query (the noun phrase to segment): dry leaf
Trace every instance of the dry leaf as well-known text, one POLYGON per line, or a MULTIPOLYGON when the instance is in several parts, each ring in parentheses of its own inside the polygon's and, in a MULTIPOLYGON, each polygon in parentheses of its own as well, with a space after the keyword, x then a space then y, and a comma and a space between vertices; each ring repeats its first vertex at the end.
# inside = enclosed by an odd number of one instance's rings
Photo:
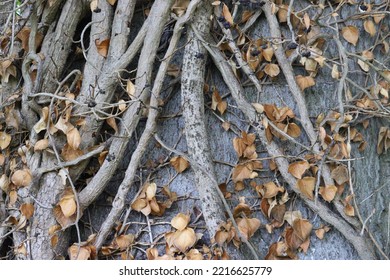
POLYGON ((305 241, 310 235, 312 229, 312 225, 308 220, 302 219, 296 219, 295 221, 294 219, 293 226, 294 232, 298 237, 301 241, 305 241))
POLYGON ((223 5, 222 15, 228 23, 232 26, 234 25, 233 19, 228 7, 227 6, 224 2, 223 5))
POLYGON ((359 38, 359 31, 357 27, 349 25, 349 26, 344 27, 341 32, 341 33, 345 40, 354 45, 355 47, 359 38))
POLYGON ((174 217, 171 221, 171 226, 180 231, 184 230, 187 226, 190 220, 190 217, 191 216, 180 213, 174 217))
POLYGON ((250 239, 259 228, 261 224, 260 220, 256 218, 238 218, 237 221, 238 228, 246 240, 250 239))
POLYGON ((135 95, 135 85, 131 82, 133 81, 129 80, 127 81, 126 90, 129 96, 132 100, 136 98, 135 95))
POLYGON ((107 118, 106 121, 109 126, 114 129, 115 133, 118 133, 119 130, 114 117, 109 117, 111 118, 107 118))
POLYGON ((331 176, 339 186, 345 183, 349 182, 349 173, 347 167, 344 166, 344 165, 340 165, 334 169, 331 173, 331 176))
POLYGON ((173 245, 183 253, 193 246, 195 244, 197 240, 196 235, 193 229, 191 228, 185 228, 184 230, 180 231, 179 230, 174 233, 173 238, 173 245))
POLYGON ((187 169, 190 165, 188 161, 184 158, 180 156, 176 156, 172 158, 171 157, 170 163, 178 173, 181 173, 187 169))
POLYGON ((25 203, 21 205, 19 209, 22 214, 23 215, 25 216, 27 220, 31 218, 33 216, 34 212, 34 206, 33 204, 25 203))
POLYGON ((262 54, 265 60, 267 60, 269 62, 273 61, 272 60, 273 54, 274 56, 274 51, 272 47, 269 47, 267 48, 263 50, 262 49, 262 54))
POLYGON ((370 19, 366 19, 364 22, 364 28, 366 32, 370 34, 371 37, 374 37, 376 33, 376 28, 374 22, 370 19))
POLYGON ((314 197, 313 192, 315 187, 315 183, 316 179, 313 177, 305 177, 301 179, 298 179, 297 182, 297 186, 296 186, 304 195, 312 200, 314 199, 314 197))
POLYGON ((11 141, 11 136, 5 132, 0 132, 0 145, 1 149, 6 149, 9 145, 11 141))
POLYGON ((299 75, 295 77, 298 85, 302 91, 309 87, 314 86, 315 84, 315 80, 310 76, 305 76, 299 75))
POLYGON ((75 214, 77 207, 73 191, 71 188, 67 188, 64 193, 58 204, 60 207, 62 212, 66 218, 68 218, 75 214))
POLYGON ((326 185, 325 187, 321 187, 319 188, 319 192, 323 199, 328 202, 331 202, 334 198, 338 190, 336 186, 332 185, 326 185))
POLYGON ((73 128, 69 130, 67 134, 66 133, 68 145, 74 150, 76 150, 79 148, 81 141, 81 137, 79 132, 76 127, 73 127, 73 128))
POLYGON ((42 139, 38 141, 37 141, 35 145, 34 146, 34 152, 45 150, 49 145, 49 143, 48 139, 42 139))
POLYGON ((105 40, 100 41, 100 39, 96 39, 95 42, 96 47, 99 54, 100 55, 106 58, 107 57, 110 41, 109 37, 108 39, 103 39, 105 40))
POLYGON ((332 78, 337 79, 341 78, 339 77, 341 76, 339 71, 338 70, 338 66, 335 64, 333 64, 332 70, 331 74, 332 78))
POLYGON ((116 0, 107 0, 107 2, 111 5, 116 5, 114 4, 118 1, 116 0))
POLYGON ((70 248, 69 246, 68 252, 70 260, 87 260, 89 259, 91 255, 91 251, 88 246, 84 247, 79 247, 79 246, 74 244, 70 248))
POLYGON ((288 168, 288 172, 298 179, 301 179, 303 174, 310 168, 310 164, 306 161, 300 161, 292 163, 291 163, 288 168))
POLYGON ((279 75, 280 71, 279 66, 276 64, 274 64, 270 63, 266 65, 264 69, 264 72, 271 77, 275 77, 279 75))
POLYGON ((125 250, 133 244, 135 239, 135 236, 131 234, 126 234, 128 235, 122 235, 118 236, 115 238, 115 242, 118 246, 120 250, 125 250))
POLYGON ((30 170, 26 169, 22 169, 24 170, 19 170, 15 171, 11 178, 12 183, 18 187, 25 187, 29 185, 31 183, 32 177, 30 170))

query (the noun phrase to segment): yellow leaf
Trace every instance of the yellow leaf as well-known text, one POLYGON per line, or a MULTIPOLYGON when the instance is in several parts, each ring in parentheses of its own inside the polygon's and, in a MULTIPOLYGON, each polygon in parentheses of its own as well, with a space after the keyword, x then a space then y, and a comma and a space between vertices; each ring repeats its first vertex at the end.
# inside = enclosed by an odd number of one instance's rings
POLYGON ((47 122, 46 124, 48 117, 49 109, 48 107, 44 107, 43 109, 42 107, 42 115, 40 120, 35 124, 33 128, 36 133, 38 133, 46 129, 47 125, 47 122))
POLYGON ((344 39, 355 46, 359 38, 359 29, 354 26, 349 25, 349 26, 344 27, 341 32, 344 39))
POLYGON ((11 139, 12 139, 10 135, 5 132, 0 132, 0 145, 1 149, 6 149, 9 145, 11 141, 11 139))
POLYGON ((171 226, 180 231, 184 230, 187 226, 190 220, 190 217, 191 216, 180 213, 179 212, 171 221, 171 226))

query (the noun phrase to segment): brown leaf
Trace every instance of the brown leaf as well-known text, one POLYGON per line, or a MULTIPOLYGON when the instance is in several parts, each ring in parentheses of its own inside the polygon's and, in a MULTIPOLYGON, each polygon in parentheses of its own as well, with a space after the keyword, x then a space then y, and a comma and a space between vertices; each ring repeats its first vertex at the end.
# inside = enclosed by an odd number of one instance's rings
POLYGON ((319 192, 323 199, 328 202, 331 202, 334 198, 338 190, 336 186, 332 185, 326 185, 325 187, 321 187, 319 188, 319 192))
POLYGON ((259 228, 261 224, 259 219, 255 218, 238 218, 237 221, 238 228, 243 236, 244 236, 246 240, 250 239, 259 228))
POLYGON ((315 183, 316 179, 313 177, 305 177, 301 179, 298 179, 297 182, 297 186, 296 186, 304 195, 312 200, 314 199, 314 197, 313 192, 315 187, 315 183))
POLYGON ((172 158, 171 157, 170 163, 178 173, 181 173, 187 169, 190 165, 188 161, 184 158, 180 156, 176 156, 172 158))
POLYGON ((289 123, 287 126, 287 130, 286 133, 290 136, 294 138, 295 138, 299 137, 301 133, 301 129, 300 128, 297 124, 293 123, 289 123))
POLYGON ((234 167, 232 177, 234 183, 245 180, 246 179, 252 179, 258 176, 259 175, 255 172, 253 172, 253 165, 250 163, 246 163, 248 164, 240 164, 234 167))
POLYGON ((105 39, 101 41, 99 40, 101 39, 97 39, 96 38, 95 43, 97 50, 98 54, 106 58, 107 56, 110 43, 110 39, 108 38, 109 39, 105 39))
POLYGON ((371 37, 374 37, 376 33, 376 28, 374 22, 370 19, 366 19, 364 22, 364 28, 366 32, 370 34, 371 37))
POLYGON ((191 216, 180 213, 179 212, 171 221, 171 226, 180 231, 184 230, 187 226, 190 220, 190 217, 191 216))
POLYGON ((223 5, 222 15, 228 23, 232 26, 234 25, 233 19, 228 7, 227 6, 224 2, 223 5))
POLYGON ((299 75, 295 77, 298 85, 302 91, 309 87, 314 86, 315 84, 315 80, 310 76, 305 76, 299 75))
POLYGON ((340 165, 334 169, 331 173, 332 180, 333 178, 339 186, 345 183, 349 182, 349 173, 347 167, 344 166, 344 165, 340 165))
POLYGON ((322 240, 324 237, 325 233, 326 233, 331 229, 327 226, 322 226, 316 230, 315 229, 315 233, 317 237, 318 238, 322 240))
POLYGON ((34 152, 45 150, 47 147, 48 149, 49 143, 48 139, 42 139, 38 141, 37 141, 34 146, 34 152))
POLYGON ((288 172, 298 179, 301 179, 303 174, 310 168, 310 164, 306 161, 300 161, 292 163, 291 163, 288 168, 288 172))
POLYGON ((312 225, 308 220, 302 219, 296 219, 293 223, 293 225, 294 233, 299 237, 301 241, 305 241, 310 235, 312 229, 312 225))
POLYGON ((120 250, 125 250, 133 244, 135 239, 135 236, 131 234, 126 234, 128 235, 122 235, 118 236, 115 238, 115 242, 118 246, 120 250))
POLYGON ((91 254, 91 249, 87 246, 83 247, 79 247, 79 246, 74 244, 70 248, 69 246, 68 252, 70 260, 87 260, 90 258, 91 254))
POLYGON ((267 48, 263 50, 262 49, 262 54, 265 60, 267 60, 269 62, 273 61, 272 60, 273 54, 274 56, 274 51, 272 47, 269 47, 267 48))
POLYGON ((2 150, 7 148, 8 147, 10 143, 12 138, 11 137, 10 135, 5 132, 0 132, 0 147, 2 150))
POLYGON ((196 235, 193 229, 188 227, 181 231, 179 231, 179 230, 174 233, 173 238, 173 245, 183 253, 193 246, 195 244, 197 240, 196 235))
POLYGON ((73 191, 71 188, 66 188, 64 194, 58 204, 60 207, 62 212, 66 218, 68 218, 72 216, 72 215, 76 213, 77 207, 73 191))
POLYGON ((276 64, 275 64, 270 63, 265 66, 264 71, 267 75, 271 77, 275 77, 279 75, 280 71, 279 66, 276 64))
POLYGON ((107 2, 111 5, 116 5, 114 4, 118 1, 116 0, 107 0, 107 2))
POLYGON ((264 183, 262 188, 259 189, 259 191, 262 195, 263 198, 272 198, 276 196, 279 192, 284 192, 284 188, 282 187, 277 186, 274 182, 271 181, 271 182, 264 183))
POLYGON ((109 126, 114 129, 114 130, 117 134, 119 130, 114 117, 109 117, 111 118, 107 118, 106 121, 109 126))
POLYGON ((12 183, 18 187, 25 187, 29 185, 31 183, 32 177, 31 173, 29 169, 22 169, 24 170, 19 170, 15 171, 11 178, 12 183))
POLYGON ((341 32, 341 33, 345 40, 354 45, 355 47, 359 37, 359 31, 357 27, 350 25, 345 27, 344 27, 341 32))
POLYGON ((21 205, 19 209, 20 209, 20 212, 27 218, 25 219, 29 219, 33 216, 34 212, 34 206, 33 204, 25 203, 21 205))
POLYGON ((77 128, 76 127, 72 127, 74 128, 70 129, 66 135, 67 137, 67 141, 69 145, 73 150, 77 150, 79 148, 81 141, 81 137, 79 132, 77 128))
POLYGON ((344 208, 344 211, 346 215, 351 216, 355 216, 355 213, 354 208, 351 204, 347 203, 344 208))

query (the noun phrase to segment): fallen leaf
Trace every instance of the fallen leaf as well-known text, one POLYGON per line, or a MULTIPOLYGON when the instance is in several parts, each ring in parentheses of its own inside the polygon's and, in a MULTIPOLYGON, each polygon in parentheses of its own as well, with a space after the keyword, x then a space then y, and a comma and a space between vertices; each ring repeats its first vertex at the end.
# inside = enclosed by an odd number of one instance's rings
POLYGON ((190 165, 188 161, 184 158, 180 156, 176 156, 172 158, 171 157, 170 163, 178 173, 181 173, 187 169, 190 165))
POLYGON ((184 230, 187 226, 190 220, 190 217, 191 216, 180 213, 179 212, 171 221, 171 226, 180 231, 184 230))
POLYGON ((196 236, 196 235, 193 229, 188 227, 181 231, 179 231, 179 230, 174 233, 173 238, 173 245, 183 253, 193 246, 196 242, 197 241, 196 236))
POLYGON ((336 186, 332 185, 326 185, 325 187, 321 187, 319 188, 319 192, 323 199, 328 202, 331 202, 334 198, 338 190, 336 186))
POLYGON ((266 65, 264 69, 264 72, 271 77, 275 77, 279 75, 280 71, 279 66, 276 64, 274 64, 270 63, 266 65))
POLYGON ((74 128, 70 129, 66 135, 67 137, 67 141, 69 145, 73 150, 77 150, 79 148, 81 141, 81 137, 79 132, 77 128, 76 127, 72 127, 74 128))
POLYGON ((309 87, 314 86, 315 84, 315 80, 310 76, 305 76, 299 75, 295 77, 298 85, 302 91, 309 87))
POLYGON ((305 177, 301 179, 298 179, 297 181, 297 185, 296 187, 307 197, 312 200, 314 199, 314 197, 313 192, 315 187, 315 183, 316 179, 313 177, 305 177))
POLYGON ((357 27, 351 25, 344 27, 341 31, 341 33, 345 40, 355 46, 359 38, 359 31, 357 27))
POLYGON ((374 37, 376 33, 376 28, 374 22, 370 19, 366 19, 364 22, 364 28, 366 32, 370 34, 371 37, 374 37))
POLYGON ((0 146, 2 150, 6 149, 9 145, 11 141, 11 139, 12 139, 10 135, 5 132, 0 132, 0 146))
POLYGON ((12 183, 18 187, 25 187, 29 185, 31 183, 32 177, 30 170, 26 169, 22 169, 24 170, 19 170, 15 171, 11 178, 12 183))
POLYGON ((301 179, 303 174, 310 168, 310 164, 306 161, 299 161, 297 162, 291 163, 288 168, 288 172, 296 178, 299 179, 301 179))
POLYGON ((105 39, 101 41, 99 40, 101 39, 97 39, 96 38, 95 43, 97 50, 98 54, 106 58, 107 56, 110 43, 110 39, 108 38, 109 39, 105 39))
POLYGON ((339 166, 332 170, 331 175, 332 179, 334 179, 338 185, 341 185, 345 183, 349 182, 349 173, 347 167, 346 167, 343 165, 339 165, 339 166))
POLYGON ((34 152, 45 150, 47 147, 48 149, 49 143, 48 139, 42 139, 38 141, 37 141, 34 146, 34 152))

